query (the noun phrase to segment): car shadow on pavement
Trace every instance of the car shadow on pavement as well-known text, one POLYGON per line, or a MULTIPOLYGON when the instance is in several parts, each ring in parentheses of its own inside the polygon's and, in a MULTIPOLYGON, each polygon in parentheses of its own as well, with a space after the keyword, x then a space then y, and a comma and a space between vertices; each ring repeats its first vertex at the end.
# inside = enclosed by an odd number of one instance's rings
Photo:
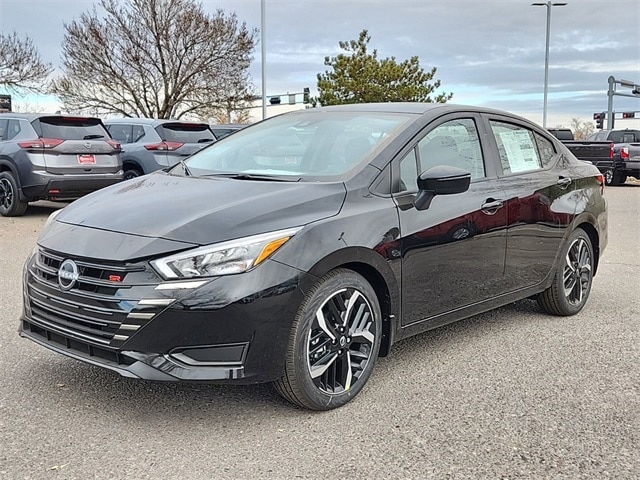
MULTIPOLYGON (((309 415, 309 412, 293 406, 281 398, 270 384, 250 385, 229 385, 155 382, 124 378, 113 372, 58 355, 46 353, 51 357, 33 359, 31 367, 38 370, 36 375, 21 375, 21 380, 32 394, 43 396, 38 400, 44 404, 56 403, 63 409, 86 408, 108 414, 112 412, 121 420, 139 422, 143 419, 160 417, 168 421, 183 421, 185 417, 204 417, 210 422, 227 424, 231 419, 240 417, 249 422, 264 418, 265 413, 288 417, 292 416, 309 415)), ((391 388, 401 372, 412 362, 427 364, 432 361, 434 352, 441 352, 453 348, 468 348, 466 344, 484 336, 495 336, 497 332, 508 331, 510 325, 514 326, 518 321, 537 322, 537 311, 541 317, 546 317, 532 300, 523 300, 488 313, 479 315, 412 337, 393 346, 389 357, 379 359, 371 384, 367 389, 375 402, 375 385, 391 388)))

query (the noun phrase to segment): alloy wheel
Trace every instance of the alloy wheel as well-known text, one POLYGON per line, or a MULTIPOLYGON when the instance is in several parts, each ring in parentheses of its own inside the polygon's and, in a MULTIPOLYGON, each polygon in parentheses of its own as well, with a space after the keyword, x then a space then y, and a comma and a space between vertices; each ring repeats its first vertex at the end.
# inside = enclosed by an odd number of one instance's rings
POLYGON ((307 343, 307 367, 313 383, 321 391, 330 395, 343 393, 350 390, 365 370, 371 359, 376 337, 379 333, 376 329, 371 306, 364 295, 355 288, 345 288, 334 292, 316 311, 314 320, 309 331, 307 343))
POLYGON ((589 290, 592 277, 592 258, 589 247, 583 238, 576 238, 568 249, 565 259, 565 265, 563 275, 564 292, 567 299, 572 305, 578 305, 583 302, 585 296, 589 290))
POLYGON ((5 177, 0 180, 0 206, 7 210, 11 209, 13 202, 13 189, 11 184, 5 177))

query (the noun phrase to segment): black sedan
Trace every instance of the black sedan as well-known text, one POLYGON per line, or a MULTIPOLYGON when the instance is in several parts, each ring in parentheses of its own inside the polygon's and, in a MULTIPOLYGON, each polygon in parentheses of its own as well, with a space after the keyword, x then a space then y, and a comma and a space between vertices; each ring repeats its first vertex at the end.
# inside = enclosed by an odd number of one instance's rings
POLYGON ((393 343, 407 337, 521 299, 535 297, 543 310, 555 315, 574 315, 585 306, 607 239, 607 219, 603 177, 594 166, 579 161, 549 133, 529 121, 501 111, 443 104, 387 104, 329 107, 289 113, 252 125, 198 152, 171 169, 124 182, 82 198, 50 218, 24 271, 24 305, 20 335, 65 355, 133 377, 151 380, 248 383, 271 382, 286 399, 305 408, 324 410, 343 405, 360 392, 372 372, 377 357, 387 355, 393 343))

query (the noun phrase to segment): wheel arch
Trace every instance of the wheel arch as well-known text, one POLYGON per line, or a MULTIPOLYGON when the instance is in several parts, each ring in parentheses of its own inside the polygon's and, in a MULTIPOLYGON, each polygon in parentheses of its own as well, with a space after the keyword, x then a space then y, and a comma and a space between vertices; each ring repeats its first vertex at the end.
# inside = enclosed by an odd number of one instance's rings
POLYGON ((139 160, 136 159, 131 157, 124 157, 126 158, 122 158, 123 170, 125 171, 133 169, 137 169, 138 170, 144 174, 145 170, 139 160))
POLYGON ((399 291, 398 284, 394 274, 387 262, 375 251, 362 247, 349 247, 335 252, 321 260, 312 267, 309 273, 319 278, 338 268, 344 268, 354 271, 366 279, 375 291, 382 313, 382 319, 383 335, 381 341, 379 356, 387 356, 394 341, 400 312, 399 291))
POLYGON ((576 228, 581 228, 589 236, 592 246, 594 254, 594 277, 597 272, 599 263, 600 253, 600 241, 598 232, 594 226, 588 221, 583 221, 576 226, 576 228))

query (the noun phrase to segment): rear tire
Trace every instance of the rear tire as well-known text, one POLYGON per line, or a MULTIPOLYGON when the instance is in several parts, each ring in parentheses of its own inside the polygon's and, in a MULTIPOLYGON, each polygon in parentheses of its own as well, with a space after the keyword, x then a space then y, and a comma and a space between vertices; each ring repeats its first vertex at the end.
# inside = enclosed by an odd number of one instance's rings
POLYGON ((131 168, 124 171, 123 181, 130 180, 134 178, 136 178, 142 175, 142 173, 139 169, 133 168, 131 168))
POLYGON ((561 261, 551 285, 548 289, 538 295, 537 300, 542 309, 551 314, 561 316, 569 316, 578 313, 586 304, 591 288, 595 264, 593 249, 590 238, 583 229, 577 228, 570 236, 564 249, 561 261))
POLYGON ((382 334, 381 312, 375 291, 363 277, 351 270, 337 269, 327 274, 309 291, 300 307, 292 328, 287 352, 284 377, 274 383, 275 388, 285 399, 299 406, 313 410, 328 410, 344 405, 357 395, 364 386, 371 374, 379 352, 382 334))
POLYGON ((626 182, 627 175, 618 170, 610 169, 604 172, 605 184, 608 186, 615 186, 620 185, 626 182))
POLYGON ((0 175, 0 215, 7 217, 20 216, 24 215, 28 206, 28 202, 21 200, 18 184, 16 180, 11 172, 2 172, 0 175))

